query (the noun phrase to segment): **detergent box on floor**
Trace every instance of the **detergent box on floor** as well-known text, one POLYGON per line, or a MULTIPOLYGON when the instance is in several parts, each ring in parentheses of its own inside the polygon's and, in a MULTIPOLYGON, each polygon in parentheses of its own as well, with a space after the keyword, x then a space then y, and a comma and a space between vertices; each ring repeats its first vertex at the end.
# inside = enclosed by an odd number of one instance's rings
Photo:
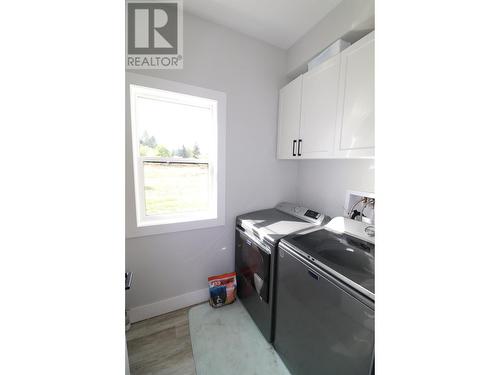
POLYGON ((209 302, 212 307, 220 307, 229 304, 233 303, 236 299, 236 274, 237 273, 233 272, 215 276, 212 276, 208 278, 210 297, 209 302))

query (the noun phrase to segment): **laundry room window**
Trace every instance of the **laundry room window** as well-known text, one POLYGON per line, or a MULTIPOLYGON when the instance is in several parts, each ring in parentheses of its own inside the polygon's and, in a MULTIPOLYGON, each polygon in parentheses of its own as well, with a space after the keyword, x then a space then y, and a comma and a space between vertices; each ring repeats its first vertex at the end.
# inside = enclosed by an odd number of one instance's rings
POLYGON ((133 161, 136 223, 134 232, 138 235, 152 234, 199 228, 224 224, 224 198, 224 144, 225 94, 219 92, 159 79, 141 77, 139 81, 148 80, 150 85, 129 83, 131 139, 133 161))

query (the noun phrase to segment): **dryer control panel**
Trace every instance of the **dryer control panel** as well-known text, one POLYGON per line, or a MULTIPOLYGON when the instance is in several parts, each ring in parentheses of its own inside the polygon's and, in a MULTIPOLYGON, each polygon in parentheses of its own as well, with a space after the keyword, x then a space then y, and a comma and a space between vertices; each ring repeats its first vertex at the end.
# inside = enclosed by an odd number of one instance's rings
POLYGON ((319 225, 330 220, 328 216, 313 210, 287 202, 282 202, 277 205, 276 209, 288 214, 299 218, 303 220, 314 224, 319 225))

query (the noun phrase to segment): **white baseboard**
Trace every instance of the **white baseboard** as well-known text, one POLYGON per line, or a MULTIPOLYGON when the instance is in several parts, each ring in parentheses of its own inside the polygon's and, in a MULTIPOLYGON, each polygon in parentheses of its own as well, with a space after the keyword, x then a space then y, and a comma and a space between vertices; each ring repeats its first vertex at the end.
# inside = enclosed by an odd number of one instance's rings
POLYGON ((131 323, 133 323, 160 315, 186 307, 206 301, 209 299, 209 293, 208 288, 198 290, 146 305, 134 307, 129 309, 128 312, 131 323))

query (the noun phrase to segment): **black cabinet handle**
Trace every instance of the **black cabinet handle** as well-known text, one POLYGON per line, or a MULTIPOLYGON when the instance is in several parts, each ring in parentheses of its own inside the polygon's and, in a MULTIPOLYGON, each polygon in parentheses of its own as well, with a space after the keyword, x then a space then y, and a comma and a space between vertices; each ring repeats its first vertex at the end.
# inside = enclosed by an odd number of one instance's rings
POLYGON ((129 290, 131 287, 132 282, 133 274, 132 272, 125 272, 125 290, 129 290))
POLYGON ((298 141, 298 151, 297 156, 301 156, 301 147, 302 141, 300 138, 298 141))
POLYGON ((295 149, 295 147, 297 142, 298 141, 294 140, 293 141, 292 156, 296 156, 295 149))

